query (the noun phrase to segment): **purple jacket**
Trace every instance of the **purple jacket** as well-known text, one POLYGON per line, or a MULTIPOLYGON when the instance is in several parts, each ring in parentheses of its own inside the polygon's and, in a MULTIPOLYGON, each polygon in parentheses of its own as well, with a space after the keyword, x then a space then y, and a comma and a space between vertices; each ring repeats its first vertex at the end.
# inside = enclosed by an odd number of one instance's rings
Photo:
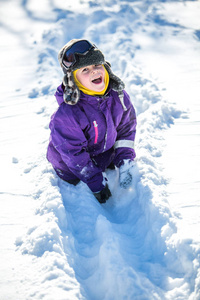
POLYGON ((65 180, 79 179, 86 183, 93 192, 100 191, 104 186, 102 173, 105 169, 112 161, 118 167, 122 164, 124 159, 129 159, 134 160, 135 157, 134 144, 136 129, 136 118, 135 111, 127 93, 123 91, 124 95, 123 99, 125 107, 119 97, 117 92, 111 90, 102 98, 86 95, 81 92, 80 99, 77 104, 73 105, 66 104, 63 100, 63 89, 61 84, 55 94, 59 107, 57 111, 52 116, 50 124, 51 135, 47 153, 47 158, 51 163, 59 176, 65 180))

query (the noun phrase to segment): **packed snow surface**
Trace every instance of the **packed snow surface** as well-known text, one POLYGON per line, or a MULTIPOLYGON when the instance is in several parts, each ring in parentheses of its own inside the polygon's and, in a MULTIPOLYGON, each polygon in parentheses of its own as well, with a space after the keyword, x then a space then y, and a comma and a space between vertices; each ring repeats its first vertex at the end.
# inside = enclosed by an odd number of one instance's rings
POLYGON ((0 193, 0 300, 82 300, 130 300, 173 299, 200 300, 200 17, 200 1, 156 0, 131 1, 109 0, 42 0, 1 0, 0 55, 1 106, 0 129, 1 188, 0 193), (48 126, 50 117, 58 107, 53 94, 63 78, 57 59, 58 50, 72 38, 85 38, 90 40, 102 50, 115 73, 125 81, 126 88, 136 109, 138 122, 136 144, 137 157, 135 166, 132 170, 134 180, 129 190, 124 190, 118 186, 118 169, 107 171, 112 196, 106 204, 100 205, 85 184, 80 183, 75 187, 59 180, 45 156, 50 132, 48 126))

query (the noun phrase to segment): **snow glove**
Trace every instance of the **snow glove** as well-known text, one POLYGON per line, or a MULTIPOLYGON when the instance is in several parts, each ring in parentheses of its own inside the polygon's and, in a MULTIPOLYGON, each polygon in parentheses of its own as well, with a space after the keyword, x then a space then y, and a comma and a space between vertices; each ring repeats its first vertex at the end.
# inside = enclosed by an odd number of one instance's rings
POLYGON ((125 189, 129 187, 130 186, 132 182, 132 178, 131 169, 133 168, 134 164, 134 162, 130 160, 124 160, 122 165, 120 166, 119 171, 119 177, 120 187, 125 189))
POLYGON ((110 189, 109 188, 107 183, 104 188, 99 192, 95 193, 93 193, 96 198, 101 204, 104 203, 108 200, 111 195, 110 189))

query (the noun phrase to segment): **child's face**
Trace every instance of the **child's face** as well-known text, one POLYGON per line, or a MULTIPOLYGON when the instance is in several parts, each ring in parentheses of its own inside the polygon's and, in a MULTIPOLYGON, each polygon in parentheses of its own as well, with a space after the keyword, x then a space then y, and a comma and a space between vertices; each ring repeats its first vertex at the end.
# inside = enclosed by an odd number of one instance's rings
POLYGON ((105 70, 103 66, 101 65, 91 65, 78 69, 78 71, 76 73, 76 77, 79 82, 85 87, 89 89, 94 91, 99 92, 103 91, 105 87, 105 70))

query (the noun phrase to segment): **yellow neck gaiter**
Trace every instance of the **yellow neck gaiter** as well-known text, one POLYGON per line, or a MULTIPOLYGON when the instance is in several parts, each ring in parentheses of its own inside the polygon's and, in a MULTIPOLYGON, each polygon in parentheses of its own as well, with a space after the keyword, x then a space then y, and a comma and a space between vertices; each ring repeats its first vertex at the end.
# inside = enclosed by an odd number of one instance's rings
POLYGON ((79 89, 80 90, 84 93, 90 95, 94 96, 96 95, 100 95, 100 96, 104 95, 108 87, 109 81, 109 75, 105 67, 103 65, 105 72, 105 79, 104 77, 105 82, 105 86, 104 90, 100 91, 102 92, 97 92, 89 89, 82 85, 78 80, 76 76, 76 74, 78 70, 73 71, 73 74, 75 83, 79 89))

